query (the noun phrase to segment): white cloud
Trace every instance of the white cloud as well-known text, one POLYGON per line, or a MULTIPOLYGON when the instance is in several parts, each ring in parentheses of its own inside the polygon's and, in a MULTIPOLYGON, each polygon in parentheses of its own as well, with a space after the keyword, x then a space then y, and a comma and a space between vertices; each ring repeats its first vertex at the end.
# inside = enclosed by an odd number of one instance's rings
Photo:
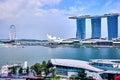
POLYGON ((60 0, 40 0, 41 3, 45 5, 55 5, 60 3, 62 1, 60 0))
POLYGON ((115 0, 110 0, 106 2, 102 7, 101 12, 106 13, 119 13, 120 11, 120 1, 119 0, 113 1, 115 0))
MULTIPOLYGON (((67 36, 75 36, 76 27, 76 23, 75 20, 69 20, 68 17, 69 16, 84 15, 82 14, 88 13, 88 11, 92 12, 90 10, 93 5, 96 5, 91 2, 93 4, 87 3, 85 4, 87 5, 82 5, 83 3, 79 1, 75 3, 76 4, 70 6, 65 9, 54 8, 56 7, 53 5, 57 5, 62 1, 60 0, 6 0, 8 1, 0 2, 0 19, 8 20, 6 19, 12 20, 7 22, 15 23, 19 23, 16 25, 20 25, 20 30, 25 27, 24 31, 30 27, 34 27, 33 29, 29 30, 27 31, 29 31, 28 34, 30 34, 29 32, 31 32, 35 30, 36 34, 34 34, 34 35, 41 34, 46 36, 45 34, 49 33, 53 35, 56 34, 59 34, 54 36, 62 35, 58 32, 65 34, 64 37, 67 36), (47 10, 43 7, 47 5, 47 6, 51 6, 47 10), (52 5, 54 7, 51 7, 52 5), (69 27, 69 31, 68 29, 69 27), (55 32, 54 30, 55 28, 55 32), (54 34, 52 34, 53 32, 54 34), (19 21, 16 21, 17 20, 19 21), (40 29, 42 30, 39 30, 40 29)), ((117 8, 114 7, 114 9, 108 10, 107 11, 105 10, 106 8, 104 7, 103 11, 101 11, 102 14, 104 10, 105 11, 107 12, 105 13, 117 11, 119 10, 120 12, 119 5, 117 2, 117 8)), ((108 6, 112 3, 108 2, 110 3, 106 3, 106 6, 108 6)), ((38 37, 40 35, 36 36, 38 37)), ((27 35, 26 33, 25 36, 27 35)), ((97 14, 96 12, 95 14, 97 14)))
MULTIPOLYGON (((46 38, 46 34, 48 33, 53 34, 51 35, 58 34, 55 36, 60 36, 61 38, 65 38, 65 36, 69 37, 75 33, 74 31, 75 27, 72 27, 72 23, 68 22, 70 21, 67 16, 64 15, 64 14, 69 12, 69 10, 60 10, 55 8, 51 8, 47 10, 43 9, 44 6, 49 5, 55 5, 59 4, 61 0, 29 0, 8 0, 4 2, 1 2, 0 5, 0 19, 5 21, 8 22, 8 26, 12 24, 14 24, 18 27, 15 29, 18 29, 17 33, 17 37, 20 38, 32 38, 32 37, 36 39, 44 39, 46 38), (22 32, 26 32, 25 34, 22 32), (38 35, 41 34, 42 36, 38 35), (70 28, 69 30, 67 29, 70 28), (71 33, 73 34, 70 34, 71 33)), ((6 31, 1 32, 2 33, 6 31)), ((4 24, 6 24, 5 22, 4 24)), ((75 26, 74 24, 73 26, 75 26)))
POLYGON ((40 12, 44 13, 45 11, 46 10, 42 10, 42 7, 46 5, 54 5, 59 4, 61 0, 7 0, 3 2, 0 2, 0 16, 1 14, 0 19, 11 18, 13 18, 18 17, 22 15, 22 16, 25 15, 31 15, 35 13, 37 15, 39 14, 35 12, 40 12))
MULTIPOLYGON (((46 10, 42 8, 47 5, 50 6, 59 4, 61 1, 62 0, 7 0, 5 1, 0 3, 0 19, 13 18, 17 18, 25 16, 44 16, 46 14, 52 14, 50 13, 54 14, 69 15, 76 15, 80 13, 85 10, 85 7, 82 7, 77 5, 69 7, 66 11, 66 9, 62 10, 54 8, 53 8, 46 10)), ((78 4, 77 2, 76 4, 78 4)))
POLYGON ((1 14, 0 19, 3 18, 11 17, 16 16, 13 14, 17 13, 16 10, 17 12, 17 8, 18 10, 20 5, 16 3, 21 3, 20 0, 18 0, 15 2, 11 0, 12 1, 7 1, 3 3, 0 3, 0 16, 1 14))
POLYGON ((110 0, 106 2, 104 6, 105 7, 109 7, 112 3, 114 1, 110 0))

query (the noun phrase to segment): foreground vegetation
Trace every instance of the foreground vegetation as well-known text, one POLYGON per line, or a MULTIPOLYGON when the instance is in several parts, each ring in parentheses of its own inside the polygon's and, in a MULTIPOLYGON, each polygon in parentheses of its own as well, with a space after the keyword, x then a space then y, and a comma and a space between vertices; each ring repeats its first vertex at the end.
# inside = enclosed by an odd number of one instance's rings
POLYGON ((52 63, 50 61, 50 59, 48 62, 44 61, 41 63, 43 64, 37 63, 31 66, 31 69, 35 71, 36 73, 36 75, 43 75, 43 74, 47 76, 49 72, 49 68, 53 67, 52 63))
MULTIPOLYGON (((50 59, 48 62, 44 61, 43 61, 41 65, 41 63, 37 63, 31 66, 32 67, 30 68, 36 72, 36 75, 42 75, 46 77, 46 79, 44 80, 60 80, 61 76, 56 75, 56 71, 53 67, 52 62, 51 64, 50 59), (50 73, 51 73, 51 75, 47 75, 50 73)), ((87 77, 85 71, 86 70, 82 70, 84 71, 78 72, 78 76, 76 76, 72 75, 70 78, 72 80, 93 80, 93 78, 91 77, 87 77)))

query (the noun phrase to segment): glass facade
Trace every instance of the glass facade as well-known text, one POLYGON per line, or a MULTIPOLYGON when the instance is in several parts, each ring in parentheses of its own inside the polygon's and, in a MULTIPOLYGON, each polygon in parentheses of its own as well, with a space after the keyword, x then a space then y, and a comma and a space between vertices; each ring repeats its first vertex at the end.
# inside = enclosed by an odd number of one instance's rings
POLYGON ((113 71, 111 70, 116 71, 120 71, 120 68, 118 67, 113 67, 113 64, 109 64, 108 62, 108 64, 100 63, 92 63, 93 66, 98 68, 101 69, 105 70, 109 70, 113 71))
POLYGON ((85 39, 85 34, 86 36, 85 32, 86 34, 85 28, 85 24, 86 26, 85 21, 86 23, 85 18, 80 18, 82 19, 77 19, 77 27, 76 38, 81 39, 85 39))
POLYGON ((84 69, 72 67, 62 66, 57 65, 56 68, 56 74, 61 75, 68 76, 68 72, 76 72, 77 73, 82 71, 84 69))
POLYGON ((108 31, 108 39, 111 40, 113 38, 117 38, 118 36, 118 15, 114 16, 109 16, 107 17, 108 31))
POLYGON ((97 39, 101 38, 101 18, 92 18, 91 20, 92 32, 92 38, 99 38, 97 39))

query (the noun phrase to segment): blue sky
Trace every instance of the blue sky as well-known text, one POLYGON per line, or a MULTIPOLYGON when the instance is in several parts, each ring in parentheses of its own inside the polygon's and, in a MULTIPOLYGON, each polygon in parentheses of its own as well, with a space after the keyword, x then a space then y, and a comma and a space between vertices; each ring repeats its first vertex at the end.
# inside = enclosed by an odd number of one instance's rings
MULTIPOLYGON (((0 0, 0 39, 8 39, 9 37, 9 28, 11 24, 13 24, 17 27, 16 28, 17 39, 47 39, 46 33, 57 37, 66 38, 74 38, 76 34, 76 20, 72 20, 68 19, 69 16, 86 15, 84 14, 93 15, 102 15, 108 13, 120 13, 120 0, 0 0)), ((107 37, 107 27, 106 20, 104 17, 102 20, 102 37, 107 37)), ((90 21, 88 18, 86 21, 86 38, 90 38, 91 36, 91 26, 90 21)), ((119 19, 119 31, 120 29, 120 17, 119 19)), ((119 32, 119 37, 120 35, 120 30, 119 32)))

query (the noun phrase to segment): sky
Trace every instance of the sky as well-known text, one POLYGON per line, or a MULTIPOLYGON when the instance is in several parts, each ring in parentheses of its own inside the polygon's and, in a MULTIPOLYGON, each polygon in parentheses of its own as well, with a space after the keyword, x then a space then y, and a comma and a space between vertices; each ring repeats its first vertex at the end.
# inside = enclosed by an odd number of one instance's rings
MULTIPOLYGON (((39 39, 44 40, 42 39, 47 39, 47 37, 46 35, 48 34, 65 39, 68 38, 75 38, 76 36, 76 20, 74 19, 69 19, 68 17, 72 16, 87 15, 101 15, 109 13, 120 13, 120 0, 0 0, 0 39, 9 39, 9 31, 10 25, 15 25, 16 29, 17 40, 18 39, 39 39)), ((102 32, 101 36, 104 38, 107 37, 107 23, 106 18, 103 18, 102 21, 102 26, 101 30, 102 32)), ((90 38, 91 36, 91 28, 90 19, 87 19, 86 22, 86 38, 90 38)), ((118 27, 119 32, 118 34, 120 38, 120 18, 119 16, 118 27)))

